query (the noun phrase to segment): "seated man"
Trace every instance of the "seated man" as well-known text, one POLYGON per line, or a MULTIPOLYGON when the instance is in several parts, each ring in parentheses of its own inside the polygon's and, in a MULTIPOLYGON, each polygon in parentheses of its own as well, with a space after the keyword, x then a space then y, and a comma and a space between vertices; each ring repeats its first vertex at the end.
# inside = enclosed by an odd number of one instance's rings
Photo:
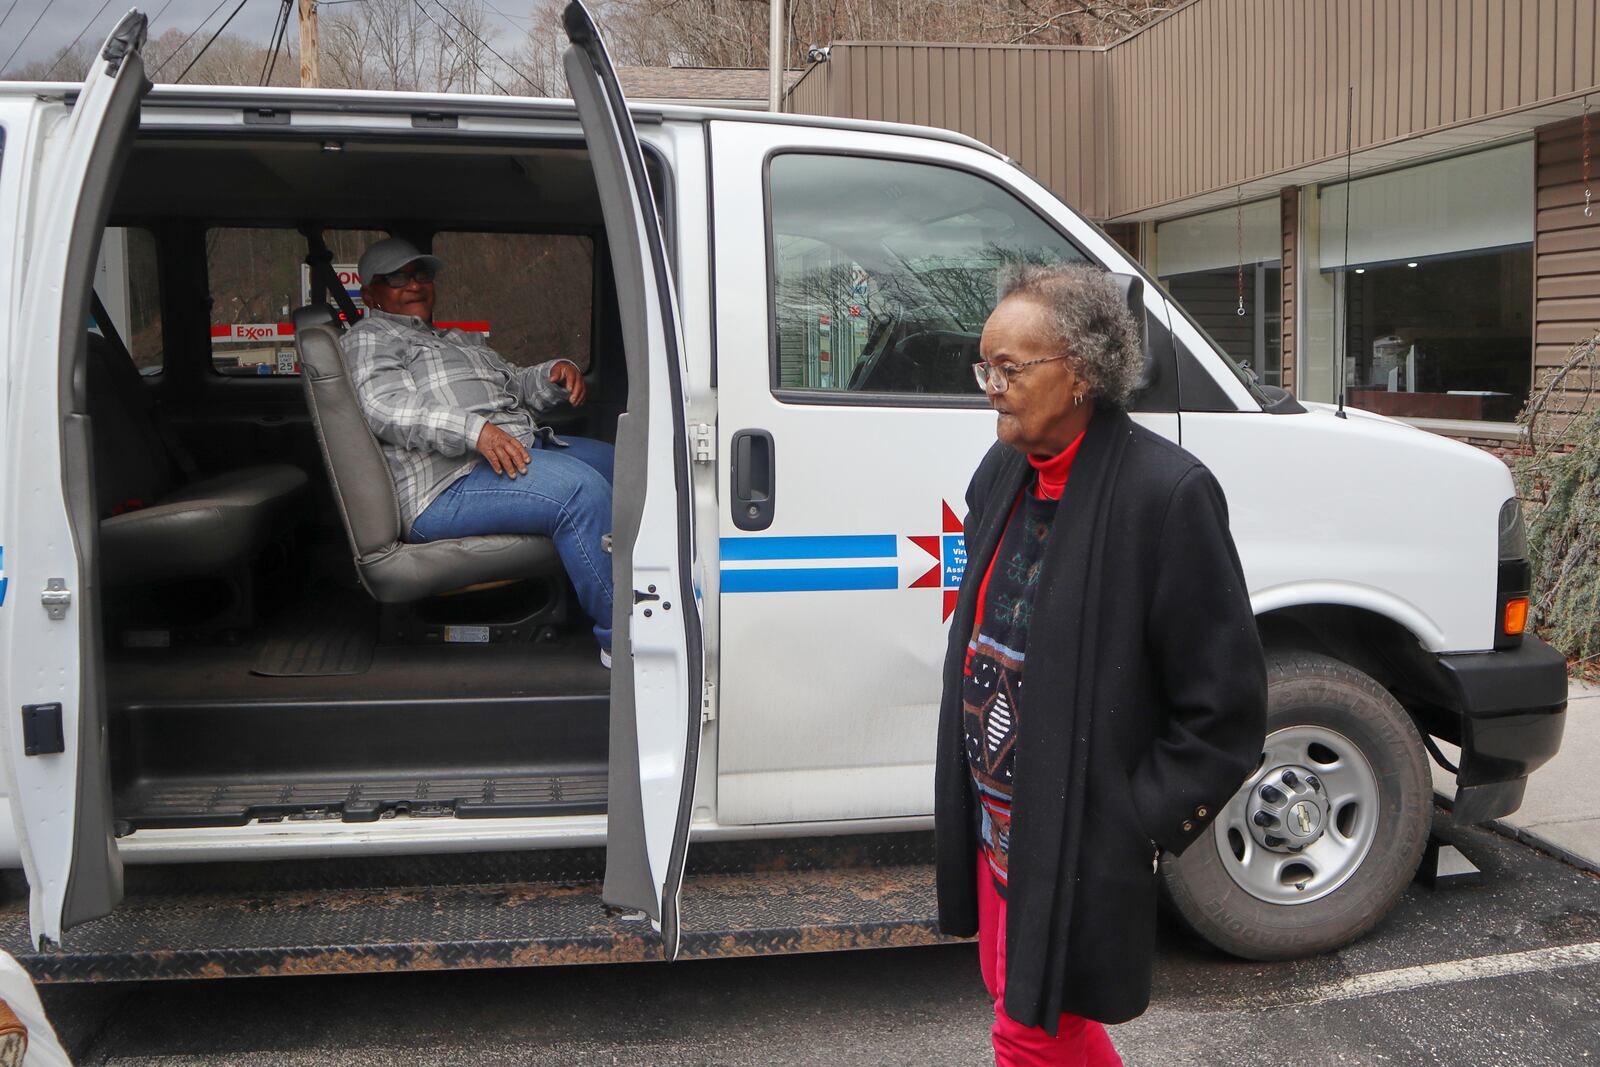
POLYGON ((582 405, 586 386, 578 366, 562 358, 522 369, 506 363, 479 336, 432 326, 436 276, 444 264, 401 238, 388 238, 370 245, 358 262, 367 313, 342 339, 343 352, 367 423, 381 444, 393 478, 407 540, 416 542, 501 533, 543 535, 552 538, 600 644, 602 662, 610 666, 613 583, 610 557, 602 550, 601 537, 611 529, 614 450, 610 444, 578 437, 559 438, 533 416, 564 401, 582 405))

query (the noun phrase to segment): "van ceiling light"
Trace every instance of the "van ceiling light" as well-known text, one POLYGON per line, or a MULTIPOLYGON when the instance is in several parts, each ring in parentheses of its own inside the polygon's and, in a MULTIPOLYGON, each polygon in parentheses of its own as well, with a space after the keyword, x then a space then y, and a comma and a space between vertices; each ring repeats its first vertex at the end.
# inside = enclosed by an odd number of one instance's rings
POLYGON ((344 148, 342 142, 333 140, 323 141, 322 148, 323 152, 333 153, 342 152, 344 148))
POLYGON ((1409 268, 1416 268, 1419 264, 1415 261, 1410 261, 1412 262, 1407 262, 1406 266, 1409 268))
POLYGON ((1365 268, 1356 268, 1354 271, 1355 274, 1365 274, 1365 268))

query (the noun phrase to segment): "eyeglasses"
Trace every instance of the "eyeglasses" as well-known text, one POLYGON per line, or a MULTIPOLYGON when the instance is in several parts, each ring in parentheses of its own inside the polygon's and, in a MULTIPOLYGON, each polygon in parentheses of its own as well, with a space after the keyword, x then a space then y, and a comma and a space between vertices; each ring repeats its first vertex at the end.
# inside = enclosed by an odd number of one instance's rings
POLYGON ((972 364, 975 378, 980 387, 997 395, 1005 393, 1011 384, 1025 369, 1045 363, 1068 359, 1068 354, 1020 363, 992 364, 984 360, 972 364))
POLYGON ((422 284, 432 283, 435 276, 433 271, 423 268, 411 272, 399 271, 375 275, 367 284, 381 284, 391 288, 399 289, 403 288, 413 280, 422 284))

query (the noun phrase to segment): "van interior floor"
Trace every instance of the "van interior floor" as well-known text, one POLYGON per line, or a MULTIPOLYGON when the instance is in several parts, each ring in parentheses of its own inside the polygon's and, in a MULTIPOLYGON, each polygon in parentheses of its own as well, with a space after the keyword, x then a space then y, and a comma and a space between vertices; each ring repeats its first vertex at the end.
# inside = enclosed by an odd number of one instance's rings
MULTIPOLYGON (((586 627, 570 626, 550 640, 476 644, 371 645, 370 665, 357 673, 276 676, 257 673, 270 642, 284 637, 281 619, 269 619, 234 644, 178 644, 165 648, 108 648, 106 668, 114 808, 120 829, 243 824, 254 819, 333 819, 360 823, 398 814, 481 817, 604 812, 610 676, 586 627)), ((366 619, 343 615, 345 625, 378 627, 375 604, 366 619)))

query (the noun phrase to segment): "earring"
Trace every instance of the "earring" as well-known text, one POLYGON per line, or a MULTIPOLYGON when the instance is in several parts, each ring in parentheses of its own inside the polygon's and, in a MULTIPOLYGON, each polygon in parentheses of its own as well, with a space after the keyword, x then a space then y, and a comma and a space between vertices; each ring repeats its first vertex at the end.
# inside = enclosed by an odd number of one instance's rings
POLYGON ((1074 406, 1080 406, 1083 402, 1084 398, 1083 394, 1075 394, 1073 400, 1074 406))

